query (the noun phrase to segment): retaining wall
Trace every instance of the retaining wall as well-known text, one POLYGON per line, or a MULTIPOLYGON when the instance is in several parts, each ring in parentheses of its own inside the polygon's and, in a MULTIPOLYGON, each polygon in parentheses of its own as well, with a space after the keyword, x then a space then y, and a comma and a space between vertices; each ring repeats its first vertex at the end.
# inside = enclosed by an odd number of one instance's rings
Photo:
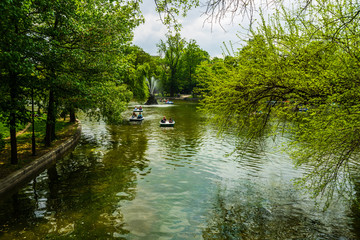
POLYGON ((79 121, 75 134, 60 145, 54 149, 28 164, 28 165, 12 173, 3 179, 0 180, 0 196, 7 194, 9 194, 25 183, 30 180, 43 171, 52 164, 58 159, 64 156, 68 151, 73 149, 76 145, 81 135, 81 125, 79 121))

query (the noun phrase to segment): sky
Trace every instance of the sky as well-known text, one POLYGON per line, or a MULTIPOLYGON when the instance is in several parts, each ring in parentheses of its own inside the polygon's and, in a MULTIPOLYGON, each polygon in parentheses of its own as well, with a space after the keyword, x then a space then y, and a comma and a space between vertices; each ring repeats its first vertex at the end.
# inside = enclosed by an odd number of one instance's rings
MULTIPOLYGON (((236 18, 233 24, 230 20, 231 19, 223 20, 222 27, 217 23, 212 25, 204 20, 206 20, 206 16, 202 15, 204 8, 196 8, 189 12, 186 18, 181 18, 181 22, 183 27, 181 31, 181 37, 187 41, 194 39, 201 48, 209 53, 211 57, 223 57, 224 42, 228 45, 231 42, 235 49, 240 48, 242 43, 237 34, 247 32, 239 25, 240 21, 244 26, 248 25, 247 20, 240 17, 236 18)), ((166 40, 165 35, 167 31, 165 26, 161 22, 159 16, 155 11, 155 5, 153 0, 145 0, 146 4, 143 4, 141 8, 145 19, 145 24, 143 24, 136 29, 134 33, 134 44, 140 47, 146 52, 152 55, 158 55, 157 49, 156 45, 161 41, 159 39, 166 40)))

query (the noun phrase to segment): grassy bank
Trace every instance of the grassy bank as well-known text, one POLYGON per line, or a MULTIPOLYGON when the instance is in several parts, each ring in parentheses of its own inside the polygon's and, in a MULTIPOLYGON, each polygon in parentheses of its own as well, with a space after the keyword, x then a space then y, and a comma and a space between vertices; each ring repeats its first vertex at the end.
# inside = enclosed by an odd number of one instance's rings
MULTIPOLYGON (((6 176, 12 172, 21 168, 35 159, 43 155, 63 142, 74 134, 76 129, 77 124, 69 123, 68 119, 58 119, 56 126, 56 140, 53 142, 51 147, 46 148, 44 144, 45 130, 46 123, 44 117, 38 117, 35 121, 36 152, 36 156, 32 156, 32 125, 24 132, 17 137, 18 159, 19 163, 16 165, 12 165, 10 162, 10 139, 5 139, 5 147, 0 153, 0 179, 6 176)), ((9 130, 6 127, 2 126, 1 131, 5 131, 9 130)), ((21 131, 22 129, 17 130, 21 131)))

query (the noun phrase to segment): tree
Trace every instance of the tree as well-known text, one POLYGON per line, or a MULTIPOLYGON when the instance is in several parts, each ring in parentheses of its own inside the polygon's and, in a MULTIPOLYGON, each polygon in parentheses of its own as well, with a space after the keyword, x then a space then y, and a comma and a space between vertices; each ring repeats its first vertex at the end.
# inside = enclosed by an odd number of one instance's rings
POLYGON ((179 62, 179 72, 178 70, 179 87, 180 91, 186 93, 191 93, 197 84, 196 80, 194 77, 197 66, 203 61, 206 61, 210 59, 210 57, 208 53, 200 48, 197 44, 195 40, 191 40, 185 45, 184 52, 181 56, 179 62))
POLYGON ((171 97, 173 97, 175 93, 179 91, 179 87, 178 83, 177 74, 179 67, 179 60, 183 52, 185 40, 181 38, 179 32, 174 35, 167 35, 167 39, 165 43, 162 39, 158 45, 160 55, 163 55, 164 73, 166 73, 163 79, 165 89, 169 92, 171 97))
POLYGON ((358 134, 360 123, 359 81, 357 76, 359 75, 359 19, 353 17, 359 14, 359 4, 344 0, 333 3, 321 1, 307 6, 307 12, 299 8, 294 13, 284 7, 282 11, 278 11, 268 24, 263 20, 259 28, 252 32, 252 37, 242 49, 235 54, 236 61, 213 64, 203 64, 197 76, 201 81, 201 89, 204 96, 202 109, 214 116, 211 121, 217 124, 224 131, 230 128, 238 133, 242 139, 253 139, 264 134, 276 134, 287 132, 291 135, 290 152, 297 165, 311 166, 311 170, 300 182, 316 196, 325 195, 329 201, 335 192, 352 195, 351 187, 348 183, 352 179, 351 162, 356 160, 359 150, 360 135, 358 134), (307 113, 299 112, 299 109, 308 109, 307 113))
MULTIPOLYGON (((122 47, 132 39, 132 30, 142 21, 137 11, 139 5, 135 2, 129 1, 125 3, 102 1, 89 1, 85 4, 74 1, 62 1, 55 3, 47 3, 41 6, 54 14, 47 15, 42 24, 34 26, 35 31, 40 35, 43 43, 42 51, 36 59, 41 65, 43 75, 47 78, 44 87, 49 91, 45 142, 48 147, 55 138, 55 125, 57 113, 61 102, 65 103, 73 117, 75 109, 83 106, 87 109, 97 107, 92 104, 99 103, 87 97, 85 105, 75 105, 73 100, 68 101, 67 99, 76 99, 80 96, 95 96, 87 95, 91 89, 99 90, 99 86, 122 85, 116 78, 120 63, 119 58, 122 54, 122 47), (104 81, 114 82, 114 84, 104 84, 104 81)), ((123 109, 115 104, 123 101, 116 101, 109 105, 113 107, 112 111, 104 111, 103 113, 112 113, 117 112, 114 108, 123 109)), ((105 116, 109 119, 114 119, 114 116, 105 116)), ((111 91, 103 91, 111 95, 111 91)))
POLYGON ((25 105, 24 89, 28 81, 27 77, 31 75, 35 70, 29 58, 35 50, 34 37, 28 32, 29 26, 34 22, 34 17, 31 13, 31 9, 27 3, 23 1, 15 1, 11 4, 4 2, 0 2, 0 30, 1 34, 0 41, 0 61, 1 85, 0 89, 2 96, 2 100, 0 104, 3 120, 8 123, 10 127, 11 149, 11 163, 15 165, 18 161, 17 155, 16 124, 27 121, 25 105))

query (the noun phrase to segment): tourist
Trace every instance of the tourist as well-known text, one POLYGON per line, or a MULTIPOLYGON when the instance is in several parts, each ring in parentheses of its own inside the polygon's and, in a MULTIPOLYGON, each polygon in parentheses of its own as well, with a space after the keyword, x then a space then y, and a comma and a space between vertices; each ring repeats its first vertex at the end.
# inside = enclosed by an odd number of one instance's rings
POLYGON ((161 121, 161 123, 166 123, 166 118, 165 115, 161 121))

